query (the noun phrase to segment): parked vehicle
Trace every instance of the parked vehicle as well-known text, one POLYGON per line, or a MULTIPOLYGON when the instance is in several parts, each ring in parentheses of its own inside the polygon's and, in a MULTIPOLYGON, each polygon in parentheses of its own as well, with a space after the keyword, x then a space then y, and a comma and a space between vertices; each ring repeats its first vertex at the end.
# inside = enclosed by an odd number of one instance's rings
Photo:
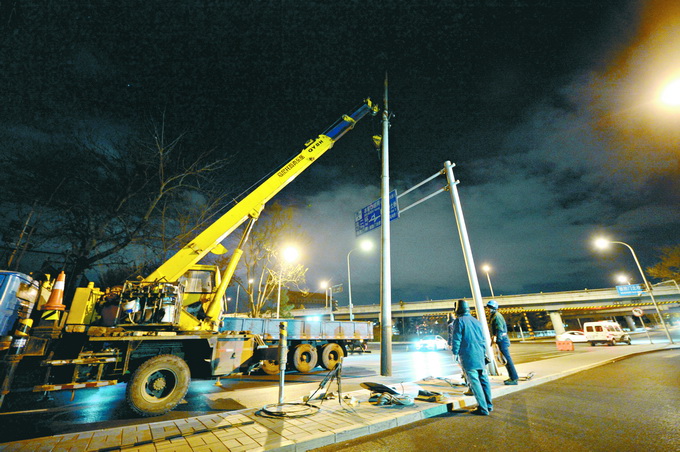
MULTIPOLYGON (((186 395, 191 379, 220 377, 236 373, 246 373, 259 367, 267 373, 279 373, 278 349, 281 320, 228 322, 223 315, 225 292, 231 281, 249 235, 266 203, 327 151, 364 116, 377 113, 377 107, 367 98, 353 113, 344 116, 317 138, 307 142, 301 152, 267 179, 145 278, 127 281, 121 286, 99 290, 93 283, 77 288, 72 298, 64 299, 65 275, 62 271, 55 280, 49 276, 36 279, 20 272, 0 271, 0 408, 7 394, 15 392, 71 391, 127 383, 126 400, 133 411, 144 416, 161 415, 175 408, 186 395), (225 269, 199 263, 209 252, 223 248, 220 242, 242 226, 242 236, 225 269)), ((321 322, 289 321, 287 362, 298 372, 309 372, 319 364, 328 369, 334 368, 352 343, 373 338, 372 322, 321 322)))
POLYGON ((599 343, 605 343, 612 346, 617 344, 619 342, 623 342, 629 345, 631 344, 631 338, 627 333, 623 331, 621 327, 617 322, 609 321, 600 321, 596 322, 587 322, 584 324, 584 328, 587 341, 593 346, 599 343))
POLYGON ((415 349, 419 351, 422 350, 446 350, 448 345, 447 341, 438 335, 427 335, 429 336, 424 336, 415 342, 415 349))
POLYGON ((585 333, 581 331, 567 331, 555 337, 557 341, 562 341, 583 342, 588 342, 585 333))

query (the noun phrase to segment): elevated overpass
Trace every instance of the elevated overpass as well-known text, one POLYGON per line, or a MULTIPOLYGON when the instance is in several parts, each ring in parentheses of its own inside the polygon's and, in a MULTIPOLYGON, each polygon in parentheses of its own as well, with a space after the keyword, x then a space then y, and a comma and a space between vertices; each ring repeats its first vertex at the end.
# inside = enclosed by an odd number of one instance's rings
MULTIPOLYGON (((593 317, 611 315, 625 316, 631 327, 633 307, 642 309, 645 315, 657 315, 649 293, 643 291, 640 295, 620 296, 615 287, 604 289, 588 289, 576 291, 500 296, 493 297, 499 304, 501 313, 524 313, 542 311, 549 314, 558 335, 563 327, 563 317, 593 317)), ((446 315, 453 311, 456 299, 450 299, 392 303, 392 318, 417 317, 431 315, 446 315)), ((680 292, 676 286, 658 286, 653 288, 654 297, 662 314, 670 312, 680 312, 680 292)), ((354 320, 377 320, 380 315, 380 304, 353 306, 354 320)), ((328 311, 323 309, 299 309, 292 312, 295 318, 328 315, 328 311)), ((349 320, 349 310, 346 305, 333 312, 335 320, 349 320)), ((474 301, 470 298, 464 298, 470 306, 474 308, 474 301)), ((492 297, 484 297, 485 304, 492 297)))

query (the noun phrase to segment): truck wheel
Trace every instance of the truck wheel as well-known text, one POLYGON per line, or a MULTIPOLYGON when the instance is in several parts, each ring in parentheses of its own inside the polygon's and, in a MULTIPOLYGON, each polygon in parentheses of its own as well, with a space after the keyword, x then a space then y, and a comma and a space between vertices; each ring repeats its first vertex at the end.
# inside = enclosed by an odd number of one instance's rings
POLYGON ((160 355, 149 359, 136 369, 127 385, 126 392, 126 400, 131 409, 138 414, 144 416, 152 416, 161 415, 175 408, 187 393, 190 381, 190 369, 184 360, 174 355, 160 355))
POLYGON ((278 375, 280 371, 280 367, 279 362, 278 360, 263 360, 261 363, 261 368, 266 374, 271 375, 278 375))
POLYGON ((593 340, 592 342, 591 340, 590 345, 594 347, 596 344, 593 340))
POLYGON ((342 348, 336 343, 329 343, 323 346, 321 356, 321 364, 323 368, 329 370, 333 370, 337 365, 341 358, 344 356, 342 348))
POLYGON ((295 348, 292 358, 293 358, 293 366, 298 372, 307 373, 313 370, 317 366, 318 360, 318 353, 315 347, 309 344, 298 344, 295 348))

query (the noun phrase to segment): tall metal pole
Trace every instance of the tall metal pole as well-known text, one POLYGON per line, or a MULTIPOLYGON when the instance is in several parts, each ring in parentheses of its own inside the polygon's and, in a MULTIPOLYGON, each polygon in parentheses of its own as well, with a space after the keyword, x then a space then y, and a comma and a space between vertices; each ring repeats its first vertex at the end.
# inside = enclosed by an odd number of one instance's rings
POLYGON ((388 78, 386 73, 385 77, 382 142, 381 206, 381 219, 382 223, 381 234, 381 308, 381 376, 392 376, 392 353, 391 278, 390 243, 390 215, 389 192, 389 141, 388 137, 389 125, 388 94, 388 78))
POLYGON ((492 298, 496 298, 495 297, 489 274, 489 272, 487 269, 486 274, 492 298))
POLYGON ((277 299, 277 304, 276 319, 280 318, 280 308, 281 288, 281 283, 283 270, 283 266, 281 266, 278 284, 277 299))
POLYGON ((329 316, 331 321, 334 321, 333 306, 333 293, 332 286, 329 285, 329 316))
POLYGON ((484 309, 483 302, 473 257, 469 241, 461 204, 457 190, 457 182, 454 177, 452 169, 454 165, 449 161, 445 161, 444 166, 446 174, 459 233, 460 240, 462 245, 466 267, 474 301, 477 317, 481 324, 486 344, 487 354, 490 360, 488 370, 491 375, 499 375, 493 358, 494 354, 491 345, 491 339, 484 309))
POLYGON ((671 336, 666 324, 661 314, 657 303, 654 297, 653 293, 653 289, 647 280, 645 275, 639 262, 635 252, 631 246, 623 242, 611 241, 611 243, 620 244, 626 246, 631 252, 641 275, 646 288, 649 293, 651 299, 658 315, 660 319, 661 323, 664 328, 670 343, 672 344, 674 343, 671 336))
POLYGON ((352 321, 354 320, 353 311, 352 295, 351 282, 350 259, 350 254, 356 249, 353 249, 348 252, 347 257, 348 284, 348 288, 349 302, 348 306, 349 310, 349 320, 352 321))

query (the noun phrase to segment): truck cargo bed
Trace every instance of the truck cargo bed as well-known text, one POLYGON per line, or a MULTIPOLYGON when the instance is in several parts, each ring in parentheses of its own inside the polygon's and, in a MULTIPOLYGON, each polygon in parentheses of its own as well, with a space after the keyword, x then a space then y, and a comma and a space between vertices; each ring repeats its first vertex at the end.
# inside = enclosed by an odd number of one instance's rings
POLYGON ((335 340, 373 339, 373 327, 372 322, 364 321, 311 321, 291 319, 236 318, 223 318, 221 331, 247 331, 259 335, 266 340, 275 340, 279 338, 279 325, 282 321, 287 323, 287 332, 288 339, 335 340))

